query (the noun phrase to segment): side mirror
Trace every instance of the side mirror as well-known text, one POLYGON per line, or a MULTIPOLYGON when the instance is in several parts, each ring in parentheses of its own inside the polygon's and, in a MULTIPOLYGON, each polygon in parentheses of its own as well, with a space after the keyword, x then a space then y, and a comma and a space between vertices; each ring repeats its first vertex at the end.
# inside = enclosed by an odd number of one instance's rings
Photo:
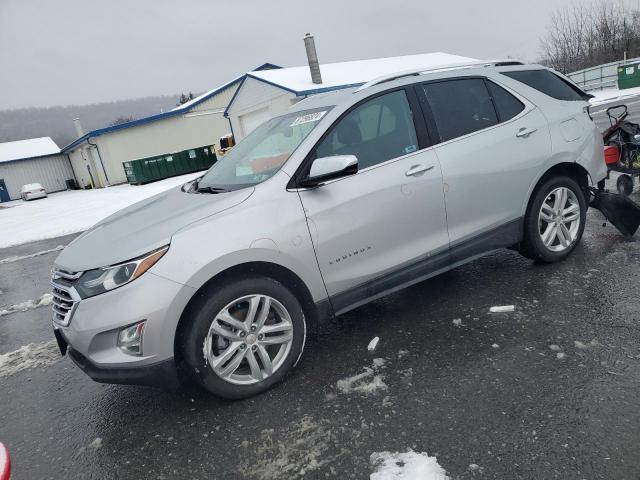
POLYGON ((308 176, 299 183, 300 187, 310 187, 317 186, 325 182, 335 179, 355 174, 358 170, 358 161, 356 155, 337 155, 335 156, 321 157, 314 160, 311 166, 308 176))

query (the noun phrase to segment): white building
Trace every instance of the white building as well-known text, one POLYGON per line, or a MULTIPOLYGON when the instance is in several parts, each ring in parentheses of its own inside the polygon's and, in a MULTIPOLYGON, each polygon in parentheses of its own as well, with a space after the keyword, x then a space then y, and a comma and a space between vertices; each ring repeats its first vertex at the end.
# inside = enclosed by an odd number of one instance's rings
MULTIPOLYGON (((225 84, 167 112, 118 125, 98 129, 84 134, 78 122, 76 126, 79 138, 61 150, 68 155, 80 187, 92 186, 99 187, 127 182, 123 162, 159 155, 172 153, 203 146, 212 146, 218 142, 220 137, 230 131, 229 121, 224 117, 225 109, 245 76, 245 74, 225 84)), ((280 68, 271 64, 265 64, 255 70, 280 68)))
MULTIPOLYGON (((412 69, 442 67, 475 61, 476 59, 443 53, 423 54, 324 64, 320 65, 320 74, 313 82, 309 65, 278 69, 247 72, 224 114, 230 119, 232 130, 237 141, 243 138, 255 128, 269 118, 283 113, 293 104, 310 95, 335 90, 359 86, 373 79, 381 76, 412 69)), ((315 56, 315 47, 309 59, 311 65, 315 56)))
POLYGON ((51 138, 47 137, 37 138, 10 142, 0 143, 0 202, 19 199, 21 186, 32 183, 40 183, 49 193, 67 189, 67 181, 75 178, 69 159, 66 155, 61 153, 60 149, 51 138))

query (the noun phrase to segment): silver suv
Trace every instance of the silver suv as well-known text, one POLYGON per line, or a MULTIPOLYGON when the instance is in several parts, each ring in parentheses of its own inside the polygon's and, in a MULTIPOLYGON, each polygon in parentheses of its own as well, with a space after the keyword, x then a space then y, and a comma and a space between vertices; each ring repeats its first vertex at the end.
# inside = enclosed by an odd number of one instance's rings
POLYGON ((300 101, 287 113, 261 125, 199 179, 140 202, 108 217, 76 239, 56 259, 52 280, 54 299, 54 331, 61 347, 93 379, 100 382, 175 385, 186 373, 207 390, 225 398, 242 398, 264 391, 283 379, 303 353, 308 326, 327 316, 338 315, 404 287, 416 283, 501 248, 513 248, 537 262, 555 262, 566 258, 582 238, 590 187, 606 176, 601 136, 589 116, 587 95, 564 77, 541 66, 494 62, 399 74, 376 80, 358 88, 317 95, 300 101))

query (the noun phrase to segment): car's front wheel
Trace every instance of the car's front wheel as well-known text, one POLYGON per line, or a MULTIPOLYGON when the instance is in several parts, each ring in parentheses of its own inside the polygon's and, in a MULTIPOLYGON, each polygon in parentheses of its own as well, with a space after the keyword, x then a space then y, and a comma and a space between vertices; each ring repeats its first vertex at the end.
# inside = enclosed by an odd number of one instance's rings
POLYGON ((253 276, 239 279, 219 288, 213 288, 203 293, 181 333, 180 344, 184 360, 200 385, 213 394, 230 399, 246 398, 266 390, 278 383, 297 362, 302 353, 306 336, 305 318, 300 303, 288 289, 278 281, 265 277, 253 276))
POLYGON ((557 262, 567 257, 580 241, 585 227, 587 204, 584 194, 579 185, 571 178, 562 176, 550 178, 537 188, 529 204, 524 223, 523 241, 521 247, 521 252, 528 258, 547 263, 557 262))

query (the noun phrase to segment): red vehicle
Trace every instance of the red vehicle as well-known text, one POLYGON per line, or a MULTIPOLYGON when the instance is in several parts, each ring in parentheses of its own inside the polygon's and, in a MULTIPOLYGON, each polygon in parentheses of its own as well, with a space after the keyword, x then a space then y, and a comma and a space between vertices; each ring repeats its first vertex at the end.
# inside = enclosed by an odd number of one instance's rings
POLYGON ((6 447, 0 441, 0 480, 9 480, 11 472, 11 462, 10 458, 9 453, 6 447))
POLYGON ((628 113, 626 105, 619 105, 608 108, 606 112, 610 121, 610 127, 602 134, 605 146, 605 159, 609 171, 615 171, 621 173, 617 180, 617 189, 620 194, 627 196, 632 193, 634 186, 634 177, 640 177, 640 125, 627 121, 628 113))

